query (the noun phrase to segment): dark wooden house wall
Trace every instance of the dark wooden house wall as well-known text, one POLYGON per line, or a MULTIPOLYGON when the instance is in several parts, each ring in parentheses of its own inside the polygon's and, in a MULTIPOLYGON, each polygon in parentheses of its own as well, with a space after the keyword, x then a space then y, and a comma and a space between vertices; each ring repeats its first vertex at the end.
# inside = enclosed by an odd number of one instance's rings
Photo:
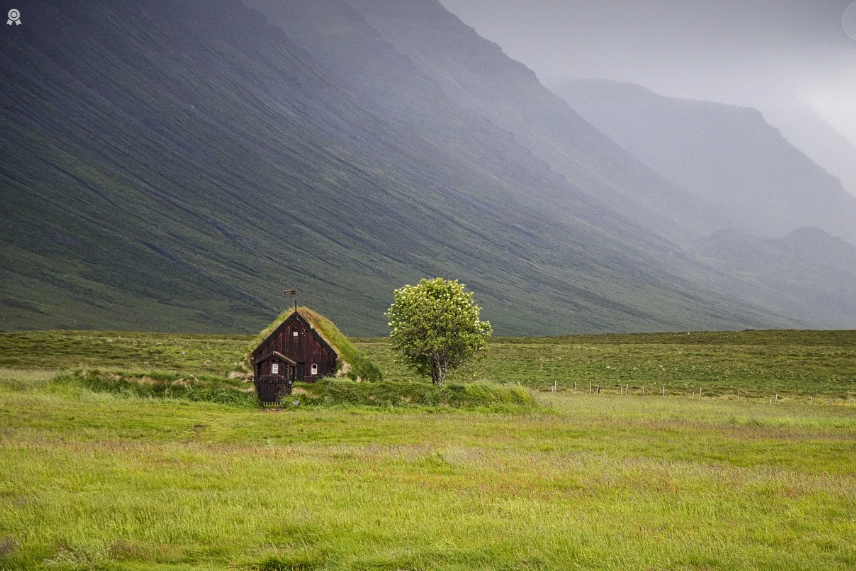
MULTIPOLYGON (((336 355, 333 350, 328 348, 303 320, 298 318, 290 318, 277 331, 274 337, 270 338, 256 349, 253 354, 254 359, 263 355, 269 355, 275 351, 279 352, 297 363, 294 380, 305 380, 310 381, 335 374, 336 360, 336 355), (314 363, 318 366, 317 374, 313 375, 310 369, 314 363)), ((263 360, 255 365, 255 378, 271 374, 270 365, 275 362, 272 358, 263 360)), ((280 372, 288 365, 280 363, 280 372)))
POLYGON ((255 365, 255 374, 256 378, 267 375, 277 375, 285 377, 293 381, 296 377, 296 367, 286 361, 275 355, 271 355, 255 365), (271 366, 275 363, 278 365, 278 372, 274 373, 271 366))

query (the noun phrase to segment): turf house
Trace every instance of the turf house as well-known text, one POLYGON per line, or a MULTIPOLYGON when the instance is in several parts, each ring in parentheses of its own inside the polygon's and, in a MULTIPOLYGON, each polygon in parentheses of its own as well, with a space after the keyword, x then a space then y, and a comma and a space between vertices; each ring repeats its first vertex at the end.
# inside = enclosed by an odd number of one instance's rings
POLYGON ((282 395, 290 394, 294 382, 314 382, 325 377, 346 376, 354 380, 380 381, 380 371, 357 350, 330 320, 307 308, 301 307, 288 310, 282 314, 255 338, 250 347, 246 358, 248 367, 252 369, 255 388, 261 401, 270 403, 279 401, 282 395))

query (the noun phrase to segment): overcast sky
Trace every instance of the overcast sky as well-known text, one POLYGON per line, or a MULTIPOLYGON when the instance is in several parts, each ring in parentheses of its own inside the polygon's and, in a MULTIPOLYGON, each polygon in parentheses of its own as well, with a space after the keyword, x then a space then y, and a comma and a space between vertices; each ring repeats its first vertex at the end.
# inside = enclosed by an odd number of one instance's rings
POLYGON ((565 78, 595 77, 636 82, 664 94, 762 107, 789 104, 785 101, 796 98, 811 105, 822 117, 856 146, 856 41, 844 31, 848 25, 856 36, 856 6, 844 16, 852 0, 529 0, 440 0, 443 5, 482 35, 500 45, 507 55, 530 66, 546 84, 565 78))

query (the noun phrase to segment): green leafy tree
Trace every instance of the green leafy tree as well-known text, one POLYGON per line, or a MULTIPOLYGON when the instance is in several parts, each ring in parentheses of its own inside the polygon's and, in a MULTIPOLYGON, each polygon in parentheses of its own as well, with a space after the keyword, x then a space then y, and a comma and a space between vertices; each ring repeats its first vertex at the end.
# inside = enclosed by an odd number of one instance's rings
POLYGON ((455 280, 435 279, 422 279, 416 287, 408 285, 394 291, 394 301, 386 315, 389 320, 392 346, 417 373, 424 376, 430 376, 434 385, 441 386, 449 371, 457 367, 479 350, 483 349, 492 331, 489 321, 479 321, 480 307, 473 302, 473 292, 465 292, 465 285, 455 280))

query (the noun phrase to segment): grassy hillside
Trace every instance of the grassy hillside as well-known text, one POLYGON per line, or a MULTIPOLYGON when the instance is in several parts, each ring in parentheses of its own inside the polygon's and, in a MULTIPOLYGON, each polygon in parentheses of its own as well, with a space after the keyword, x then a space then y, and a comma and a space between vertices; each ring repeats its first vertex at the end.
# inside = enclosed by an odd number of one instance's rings
MULTIPOLYGON (((501 414, 346 408, 266 412, 232 404, 157 399, 92 391, 49 381, 50 372, 1 370, 0 378, 0 565, 4 569, 217 570, 486 569, 571 569, 758 570, 852 569, 856 561, 854 512, 856 508, 856 418, 853 407, 679 398, 645 398, 565 393, 540 395, 541 411, 501 414)), ((784 369, 833 352, 853 354, 851 333, 754 332, 734 334, 522 340, 501 340, 504 347, 541 345, 543 350, 572 346, 617 350, 657 359, 668 346, 702 354, 714 347, 750 346, 773 354, 784 369)), ((164 338, 116 340, 117 349, 136 346, 142 358, 164 338)), ((11 344, 21 347, 24 337, 4 335, 3 357, 11 344)), ((186 337, 185 350, 213 339, 186 337)), ((704 359, 716 368, 725 356, 713 354, 704 359)))
POLYGON ((210 332, 257 331, 280 311, 282 287, 300 287, 306 304, 320 308, 349 335, 381 335, 392 290, 426 276, 455 277, 470 285, 499 334, 826 326, 810 309, 768 297, 761 288, 705 266, 669 242, 637 226, 563 176, 488 118, 449 95, 344 2, 287 2, 279 7, 311 16, 282 22, 233 1, 100 0, 77 6, 55 0, 34 0, 28 10, 33 26, 15 26, 0 37, 0 127, 4 134, 0 165, 4 204, 0 236, 0 329, 111 329, 210 332))
MULTIPOLYGON (((518 384, 549 391, 555 383, 560 391, 583 393, 600 385, 603 395, 617 395, 628 389, 632 396, 659 395, 664 385, 672 396, 689 396, 702 390, 704 396, 736 399, 739 389, 743 398, 765 401, 777 393, 782 397, 805 402, 812 398, 848 402, 856 399, 856 331, 746 331, 730 332, 578 336, 546 338, 492 338, 486 352, 449 376, 452 382, 482 381, 518 384)), ((250 336, 181 335, 113 332, 24 332, 0 334, 0 367, 54 371, 67 368, 97 368, 223 376, 239 365, 250 336)), ((417 381, 421 380, 397 361, 386 339, 356 339, 353 344, 379 367, 385 379, 393 381, 417 381)))

